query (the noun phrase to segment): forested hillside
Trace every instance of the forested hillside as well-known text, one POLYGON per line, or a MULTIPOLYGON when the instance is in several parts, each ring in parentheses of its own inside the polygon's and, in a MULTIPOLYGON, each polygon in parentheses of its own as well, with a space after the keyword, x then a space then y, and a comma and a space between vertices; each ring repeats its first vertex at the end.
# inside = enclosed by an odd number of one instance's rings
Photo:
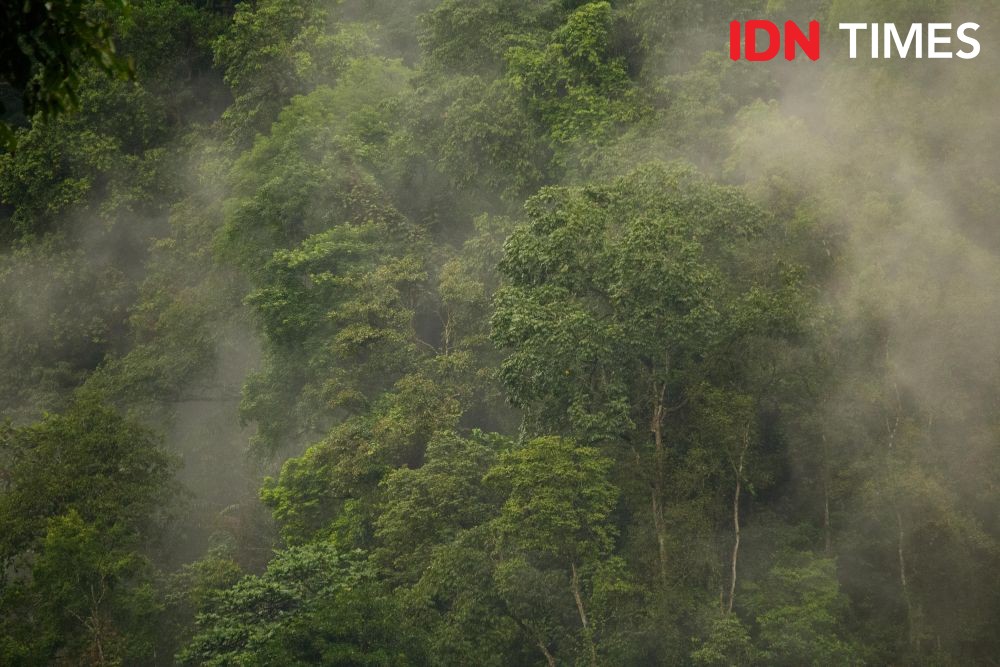
MULTIPOLYGON (((7 147, 0 155, 0 665, 777 666, 1000 664, 1000 351, 999 8, 990 0, 133 0, 64 4, 85 17, 91 46, 74 52, 72 75, 56 89, 35 60, 0 89, 7 147), (971 61, 853 60, 837 56, 837 21, 980 22, 983 55, 971 61), (820 61, 733 62, 727 55, 730 19, 821 20, 826 41, 820 61)), ((9 43, 38 56, 47 52, 36 31, 9 43)))

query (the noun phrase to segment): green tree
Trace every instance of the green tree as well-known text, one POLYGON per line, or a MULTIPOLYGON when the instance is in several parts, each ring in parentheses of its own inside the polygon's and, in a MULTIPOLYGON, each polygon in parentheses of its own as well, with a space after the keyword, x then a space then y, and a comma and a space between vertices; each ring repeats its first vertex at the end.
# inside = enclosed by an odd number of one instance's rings
POLYGON ((443 432, 434 437, 428 445, 424 457, 424 464, 418 468, 401 467, 390 472, 382 482, 381 501, 383 508, 378 517, 376 535, 379 545, 378 552, 386 561, 387 569, 401 579, 415 582, 431 561, 436 548, 451 541, 461 532, 483 524, 495 514, 497 504, 494 492, 481 481, 496 459, 500 438, 477 434, 471 439, 461 438, 457 434, 443 432))
POLYGON ((566 162, 565 151, 581 141, 592 147, 598 145, 616 129, 639 118, 643 110, 638 90, 630 80, 624 58, 614 56, 611 46, 612 10, 609 2, 587 2, 567 16, 565 24, 554 31, 545 43, 531 46, 516 46, 507 51, 508 76, 527 101, 528 108, 537 115, 548 129, 550 140, 558 152, 557 159, 566 162))
POLYGON ((106 528, 94 523, 85 523, 75 509, 66 514, 49 519, 44 537, 30 565, 30 579, 8 582, 0 596, 0 605, 5 639, 0 645, 0 658, 11 664, 51 664, 55 660, 66 660, 83 665, 102 665, 153 660, 157 641, 156 626, 161 608, 157 599, 152 568, 146 559, 118 537, 109 536, 106 528))
POLYGON ((788 563, 775 565, 764 580, 750 587, 748 606, 754 613, 761 647, 761 660, 777 665, 855 665, 861 663, 861 655, 850 639, 844 636, 842 620, 847 608, 847 599, 840 591, 836 576, 836 566, 834 561, 804 554, 788 563))
POLYGON ((157 438, 145 427, 125 419, 112 409, 91 398, 77 399, 63 414, 49 414, 36 424, 18 428, 6 425, 3 432, 5 488, 0 500, 0 522, 4 527, 0 555, 7 564, 16 557, 28 555, 44 536, 49 519, 74 511, 87 523, 95 523, 123 539, 152 537, 155 519, 163 516, 174 488, 171 477, 176 462, 161 449, 157 438))
POLYGON ((174 486, 171 480, 174 461, 160 449, 152 433, 91 399, 79 399, 62 415, 48 415, 36 425, 17 428, 6 425, 1 433, 4 487, 0 493, 0 525, 4 537, 0 549, 4 574, 0 591, 0 625, 6 638, 0 647, 0 659, 17 664, 49 664, 61 656, 80 665, 149 660, 155 651, 155 620, 160 609, 154 593, 153 571, 142 550, 156 540, 156 525, 167 509, 174 486))
MULTIPOLYGON (((75 0, 70 2, 28 2, 6 5, 3 11, 3 27, 0 32, 0 81, 20 92, 23 112, 30 117, 38 112, 47 117, 76 108, 79 103, 78 93, 83 73, 87 67, 95 67, 110 75, 129 77, 134 72, 131 61, 117 54, 113 38, 115 21, 129 6, 127 0, 75 0)), ((14 136, 8 123, 0 123, 0 140, 9 147, 14 146, 14 136)), ((7 110, 0 103, 0 114, 7 110)))
POLYGON ((268 0, 258 3, 240 3, 226 31, 215 43, 216 62, 224 69, 226 81, 233 93, 233 102, 223 114, 233 145, 241 149, 250 146, 257 134, 266 132, 292 97, 309 92, 321 82, 328 83, 341 71, 350 59, 371 52, 374 46, 365 32, 354 26, 337 23, 336 5, 295 0, 268 0))
POLYGON ((410 636, 400 632, 400 619, 391 599, 381 592, 370 568, 355 553, 342 553, 329 543, 320 542, 283 551, 271 562, 265 574, 248 576, 217 596, 198 618, 198 631, 191 644, 178 655, 180 663, 203 665, 304 665, 309 664, 390 666, 411 664, 419 654, 419 647, 410 636))
POLYGON ((593 447, 581 447, 571 440, 555 437, 542 437, 505 452, 483 480, 498 489, 503 499, 498 517, 489 524, 496 540, 495 557, 498 562, 492 578, 500 596, 531 632, 549 663, 554 664, 554 655, 565 652, 578 661, 598 665, 601 640, 613 631, 607 624, 613 614, 593 604, 611 589, 624 594, 629 588, 613 556, 616 530, 611 517, 619 494, 608 478, 612 462, 593 447))
POLYGON ((711 385, 731 386, 751 382, 753 356, 746 354, 760 342, 794 333, 804 305, 794 273, 783 267, 777 247, 765 245, 777 228, 774 222, 737 190, 709 184, 690 171, 652 165, 604 187, 546 189, 528 202, 528 223, 516 230, 506 245, 501 270, 507 281, 497 295, 493 324, 495 341, 510 353, 499 369, 513 402, 526 410, 530 428, 571 433, 590 443, 618 444, 617 458, 649 486, 648 505, 658 553, 657 568, 663 580, 670 574, 665 507, 670 471, 684 468, 670 451, 689 439, 693 426, 683 408, 711 385))

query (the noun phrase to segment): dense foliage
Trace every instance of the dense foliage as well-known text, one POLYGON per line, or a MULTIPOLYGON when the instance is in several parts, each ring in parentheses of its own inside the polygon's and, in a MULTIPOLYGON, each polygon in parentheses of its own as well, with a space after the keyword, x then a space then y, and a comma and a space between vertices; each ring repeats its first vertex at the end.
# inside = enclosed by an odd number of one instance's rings
MULTIPOLYGON (((13 127, 0 174, 0 665, 948 665, 993 664, 1000 649, 1000 406, 998 181, 990 141, 1000 130, 992 102, 996 54, 967 62, 731 62, 725 54, 728 21, 736 19, 949 20, 958 3, 830 0, 400 0, 95 0, 13 4, 5 11, 2 127, 13 127)), ((982 24, 1000 16, 986 0, 961 5, 982 24)))

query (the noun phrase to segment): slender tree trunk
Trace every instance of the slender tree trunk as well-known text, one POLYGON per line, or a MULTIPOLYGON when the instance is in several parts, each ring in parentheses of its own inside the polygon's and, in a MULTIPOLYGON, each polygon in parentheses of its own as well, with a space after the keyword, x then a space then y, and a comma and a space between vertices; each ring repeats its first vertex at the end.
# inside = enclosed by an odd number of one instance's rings
POLYGON ((652 497, 652 508, 654 527, 658 548, 661 583, 665 586, 667 581, 667 556, 665 520, 663 515, 662 500, 664 494, 665 460, 665 448, 663 432, 663 424, 665 412, 666 380, 657 392, 655 386, 653 392, 657 394, 651 421, 651 430, 654 436, 655 454, 656 459, 652 497))
POLYGON ((556 662, 554 657, 547 648, 543 641, 539 638, 537 645, 545 657, 549 667, 556 667, 556 662))
MULTIPOLYGON (((897 498, 896 474, 892 466, 892 462, 895 457, 895 446, 903 411, 898 384, 894 382, 893 388, 896 405, 895 414, 892 419, 886 418, 888 455, 887 460, 888 466, 887 470, 890 481, 890 502, 895 516, 897 533, 897 553, 901 591, 906 607, 907 634, 908 642, 912 645, 917 645, 917 635, 916 620, 908 578, 907 569, 907 561, 905 551, 905 529, 897 498)), ((886 362, 888 367, 890 357, 890 349, 889 340, 886 340, 886 362)))
POLYGON ((93 638, 93 646, 96 654, 95 657, 97 665, 103 665, 107 664, 104 652, 103 644, 104 624, 100 611, 100 605, 106 591, 103 579, 101 582, 101 592, 98 596, 92 584, 90 588, 91 608, 91 613, 88 622, 93 638))
POLYGON ((597 667, 598 663, 596 648, 580 591, 578 574, 575 563, 571 563, 571 584, 572 590, 585 636, 587 640, 590 654, 592 667, 597 667))
POLYGON ((824 530, 825 552, 828 556, 832 554, 832 542, 830 518, 830 509, 829 488, 828 483, 824 482, 824 530))
POLYGON ((907 630, 908 640, 911 645, 915 643, 915 634, 914 613, 908 581, 906 560, 904 548, 905 535, 902 517, 898 507, 894 508, 897 525, 897 551, 901 588, 907 611, 907 630))
POLYGON ((452 334, 452 323, 451 310, 447 309, 446 315, 443 319, 443 329, 442 336, 443 354, 448 355, 450 351, 450 346, 452 334))
POLYGON ((747 450, 749 446, 749 424, 744 431, 742 448, 740 452, 738 463, 735 467, 736 479, 732 506, 733 512, 734 539, 731 557, 731 563, 729 595, 727 607, 727 614, 732 613, 737 585, 737 571, 741 532, 741 528, 739 515, 740 509, 740 499, 742 487, 742 478, 747 450))
POLYGON ((734 496, 733 507, 734 535, 734 540, 731 558, 731 571, 729 593, 727 608, 727 613, 731 613, 733 609, 737 582, 737 567, 740 542, 739 503, 739 498, 741 491, 741 481, 737 479, 734 496))
POLYGON ((653 515, 654 526, 658 547, 658 554, 661 583, 666 586, 667 578, 667 559, 666 536, 665 524, 663 516, 662 507, 659 500, 660 492, 659 487, 654 487, 652 494, 652 498, 651 507, 653 515))
POLYGON ((823 525, 825 552, 828 556, 832 554, 832 529, 830 515, 830 483, 829 450, 827 440, 824 433, 821 437, 823 445, 823 525))
POLYGON ((548 649, 542 636, 533 630, 523 621, 514 614, 504 604, 506 615, 527 635, 534 638, 536 645, 541 651, 545 658, 549 667, 555 667, 556 663, 555 658, 548 649))

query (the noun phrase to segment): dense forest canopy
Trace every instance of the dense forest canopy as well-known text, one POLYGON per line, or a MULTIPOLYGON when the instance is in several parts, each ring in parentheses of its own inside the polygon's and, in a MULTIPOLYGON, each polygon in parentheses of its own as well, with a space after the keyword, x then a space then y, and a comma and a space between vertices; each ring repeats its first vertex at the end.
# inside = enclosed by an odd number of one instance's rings
POLYGON ((780 665, 998 665, 1000 605, 1000 184, 996 175, 998 10, 989 0, 244 0, 99 0, 29 3, 5 6, 0 94, 6 148, 0 155, 0 665, 780 665), (970 61, 850 60, 735 62, 728 58, 728 22, 745 19, 981 23, 982 56, 970 61))

